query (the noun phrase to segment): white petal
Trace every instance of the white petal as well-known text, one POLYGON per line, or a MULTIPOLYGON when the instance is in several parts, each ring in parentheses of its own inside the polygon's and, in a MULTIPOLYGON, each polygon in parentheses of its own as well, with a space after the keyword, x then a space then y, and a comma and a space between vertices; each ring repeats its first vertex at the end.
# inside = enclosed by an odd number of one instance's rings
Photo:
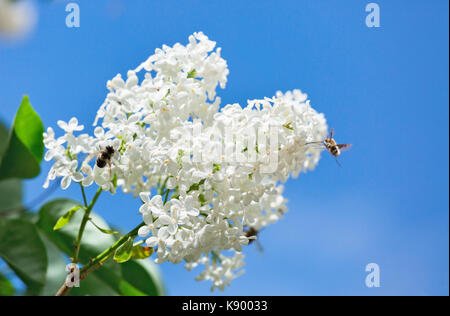
POLYGON ((68 129, 68 124, 65 122, 61 120, 58 120, 57 123, 58 126, 65 131, 68 129))
POLYGON ((66 189, 70 186, 71 180, 71 176, 64 176, 61 182, 61 187, 64 191, 66 189))
POLYGON ((173 235, 177 232, 178 226, 176 224, 172 224, 168 226, 168 232, 172 235, 173 235))
POLYGON ((84 178, 81 172, 77 172, 73 174, 72 178, 75 182, 79 182, 83 181, 84 178))
POLYGON ((158 195, 154 196, 151 200, 151 204, 157 207, 161 208, 163 207, 163 203, 161 195, 158 195))
POLYGON ((167 215, 162 215, 155 221, 155 225, 159 227, 159 226, 168 225, 171 223, 171 217, 167 215))
POLYGON ((149 208, 148 204, 142 204, 144 205, 140 206, 139 211, 141 213, 148 213, 150 208, 149 208))
POLYGON ((104 136, 104 132, 103 128, 98 126, 99 127, 96 127, 94 131, 94 135, 98 138, 102 138, 104 136))
POLYGON ((74 128, 78 125, 78 121, 76 117, 72 117, 69 122, 69 127, 74 128))
POLYGON ((168 231, 168 228, 166 227, 162 227, 158 232, 158 238, 161 240, 165 240, 170 237, 170 235, 168 231))
POLYGON ((148 225, 154 224, 153 223, 153 216, 148 212, 149 213, 144 213, 143 216, 143 221, 148 225))
POLYGON ((138 235, 141 237, 145 237, 149 235, 150 231, 149 227, 147 226, 142 226, 138 231, 138 235))
POLYGON ((150 247, 154 247, 158 245, 158 240, 159 242, 158 238, 151 236, 153 237, 148 238, 146 241, 147 246, 150 247))
POLYGON ((198 216, 200 212, 199 211, 198 209, 193 208, 189 210, 188 209, 187 214, 190 216, 198 216))
POLYGON ((150 194, 150 192, 143 192, 139 193, 139 195, 141 199, 144 203, 150 203, 150 198, 149 200, 150 194))

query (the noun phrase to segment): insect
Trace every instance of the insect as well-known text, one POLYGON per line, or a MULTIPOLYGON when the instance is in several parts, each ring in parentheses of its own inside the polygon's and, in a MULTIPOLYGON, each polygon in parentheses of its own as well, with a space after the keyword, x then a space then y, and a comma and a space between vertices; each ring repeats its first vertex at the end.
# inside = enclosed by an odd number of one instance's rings
POLYGON ((257 247, 258 247, 258 251, 262 252, 263 250, 263 248, 260 243, 257 239, 257 234, 258 236, 259 231, 252 227, 250 227, 245 231, 244 232, 244 236, 247 236, 245 237, 250 238, 248 243, 249 245, 253 242, 256 241, 257 247))
POLYGON ((256 237, 254 238, 249 240, 249 244, 251 244, 254 240, 255 242, 258 232, 255 228, 251 227, 249 228, 244 232, 244 236, 248 238, 252 237, 256 237))
POLYGON ((99 168, 103 168, 108 164, 111 168, 111 159, 115 152, 114 148, 111 146, 106 146, 105 149, 99 152, 98 155, 96 162, 96 164, 99 168))
POLYGON ((337 159, 338 156, 340 156, 341 152, 347 150, 351 148, 352 144, 337 144, 334 138, 333 139, 334 129, 333 127, 330 131, 329 137, 324 140, 325 141, 319 142, 311 142, 306 144, 322 144, 327 149, 330 154, 334 156, 336 161, 338 165, 342 167, 337 159))

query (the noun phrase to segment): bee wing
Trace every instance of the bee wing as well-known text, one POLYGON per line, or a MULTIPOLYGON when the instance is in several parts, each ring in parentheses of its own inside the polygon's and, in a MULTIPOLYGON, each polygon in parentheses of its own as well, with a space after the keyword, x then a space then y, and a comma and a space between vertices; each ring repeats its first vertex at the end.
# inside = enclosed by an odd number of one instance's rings
POLYGON ((335 160, 338 165, 338 166, 342 168, 342 166, 336 157, 335 156, 335 160))
POLYGON ((324 143, 322 142, 309 142, 311 143, 306 143, 305 146, 307 146, 308 149, 326 149, 326 147, 324 143))
POLYGON ((337 145, 338 147, 341 151, 345 151, 349 150, 352 146, 352 144, 339 144, 337 145))
POLYGON ((262 253, 264 250, 261 244, 257 239, 256 242, 257 248, 260 253, 262 253))
POLYGON ((313 142, 309 142, 305 143, 305 145, 316 144, 323 144, 323 141, 315 141, 313 142))
POLYGON ((331 128, 329 135, 329 139, 332 139, 333 137, 334 132, 334 128, 331 128))

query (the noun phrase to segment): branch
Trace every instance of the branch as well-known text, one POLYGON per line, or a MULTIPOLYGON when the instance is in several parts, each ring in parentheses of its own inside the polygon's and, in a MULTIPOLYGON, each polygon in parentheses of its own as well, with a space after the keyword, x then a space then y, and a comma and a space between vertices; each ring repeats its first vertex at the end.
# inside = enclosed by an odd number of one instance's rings
MULTIPOLYGON (((84 280, 88 274, 94 270, 98 269, 101 265, 112 257, 117 249, 128 240, 129 237, 135 237, 137 234, 139 229, 146 224, 142 222, 132 230, 107 249, 92 260, 80 270, 80 281, 84 280)), ((67 296, 72 288, 67 286, 66 281, 64 283, 56 294, 56 296, 67 296)))
MULTIPOLYGON (((73 263, 78 263, 79 259, 79 252, 80 250, 82 237, 85 229, 85 227, 90 217, 89 217, 93 207, 102 191, 102 187, 99 187, 96 194, 90 204, 85 210, 85 211, 80 227, 76 241, 75 246, 75 252, 74 254, 73 263)), ((82 188, 83 198, 86 206, 86 203, 87 205, 83 186, 82 188)))

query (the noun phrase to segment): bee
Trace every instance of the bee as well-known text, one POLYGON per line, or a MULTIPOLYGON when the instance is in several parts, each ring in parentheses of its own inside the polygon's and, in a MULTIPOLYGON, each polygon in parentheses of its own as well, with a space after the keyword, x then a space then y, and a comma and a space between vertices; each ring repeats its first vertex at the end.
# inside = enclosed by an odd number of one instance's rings
POLYGON ((104 149, 96 153, 92 154, 93 155, 97 155, 96 163, 97 167, 102 168, 104 168, 107 164, 109 167, 109 173, 111 177, 112 175, 112 167, 111 160, 113 156, 115 153, 115 149, 111 146, 106 146, 104 149))
POLYGON ((244 232, 244 236, 248 238, 250 238, 248 243, 249 245, 255 241, 256 241, 257 247, 258 247, 258 251, 261 252, 263 251, 263 248, 259 241, 257 240, 257 236, 259 232, 258 230, 252 227, 250 227, 245 231, 244 232))
POLYGON ((337 159, 338 156, 340 156, 341 152, 347 150, 351 148, 352 144, 337 144, 334 138, 333 139, 334 129, 333 127, 330 131, 329 137, 324 140, 321 142, 311 142, 306 144, 306 145, 313 144, 320 144, 324 146, 331 155, 335 157, 335 159, 339 166, 341 166, 337 159))
POLYGON ((103 168, 108 164, 109 167, 111 167, 111 159, 115 152, 114 148, 111 146, 106 146, 105 149, 99 152, 97 157, 96 164, 99 168, 103 168))
POLYGON ((249 244, 251 244, 254 240, 255 242, 258 232, 259 231, 252 227, 250 227, 244 232, 244 236, 248 238, 254 237, 255 238, 249 239, 249 244))

